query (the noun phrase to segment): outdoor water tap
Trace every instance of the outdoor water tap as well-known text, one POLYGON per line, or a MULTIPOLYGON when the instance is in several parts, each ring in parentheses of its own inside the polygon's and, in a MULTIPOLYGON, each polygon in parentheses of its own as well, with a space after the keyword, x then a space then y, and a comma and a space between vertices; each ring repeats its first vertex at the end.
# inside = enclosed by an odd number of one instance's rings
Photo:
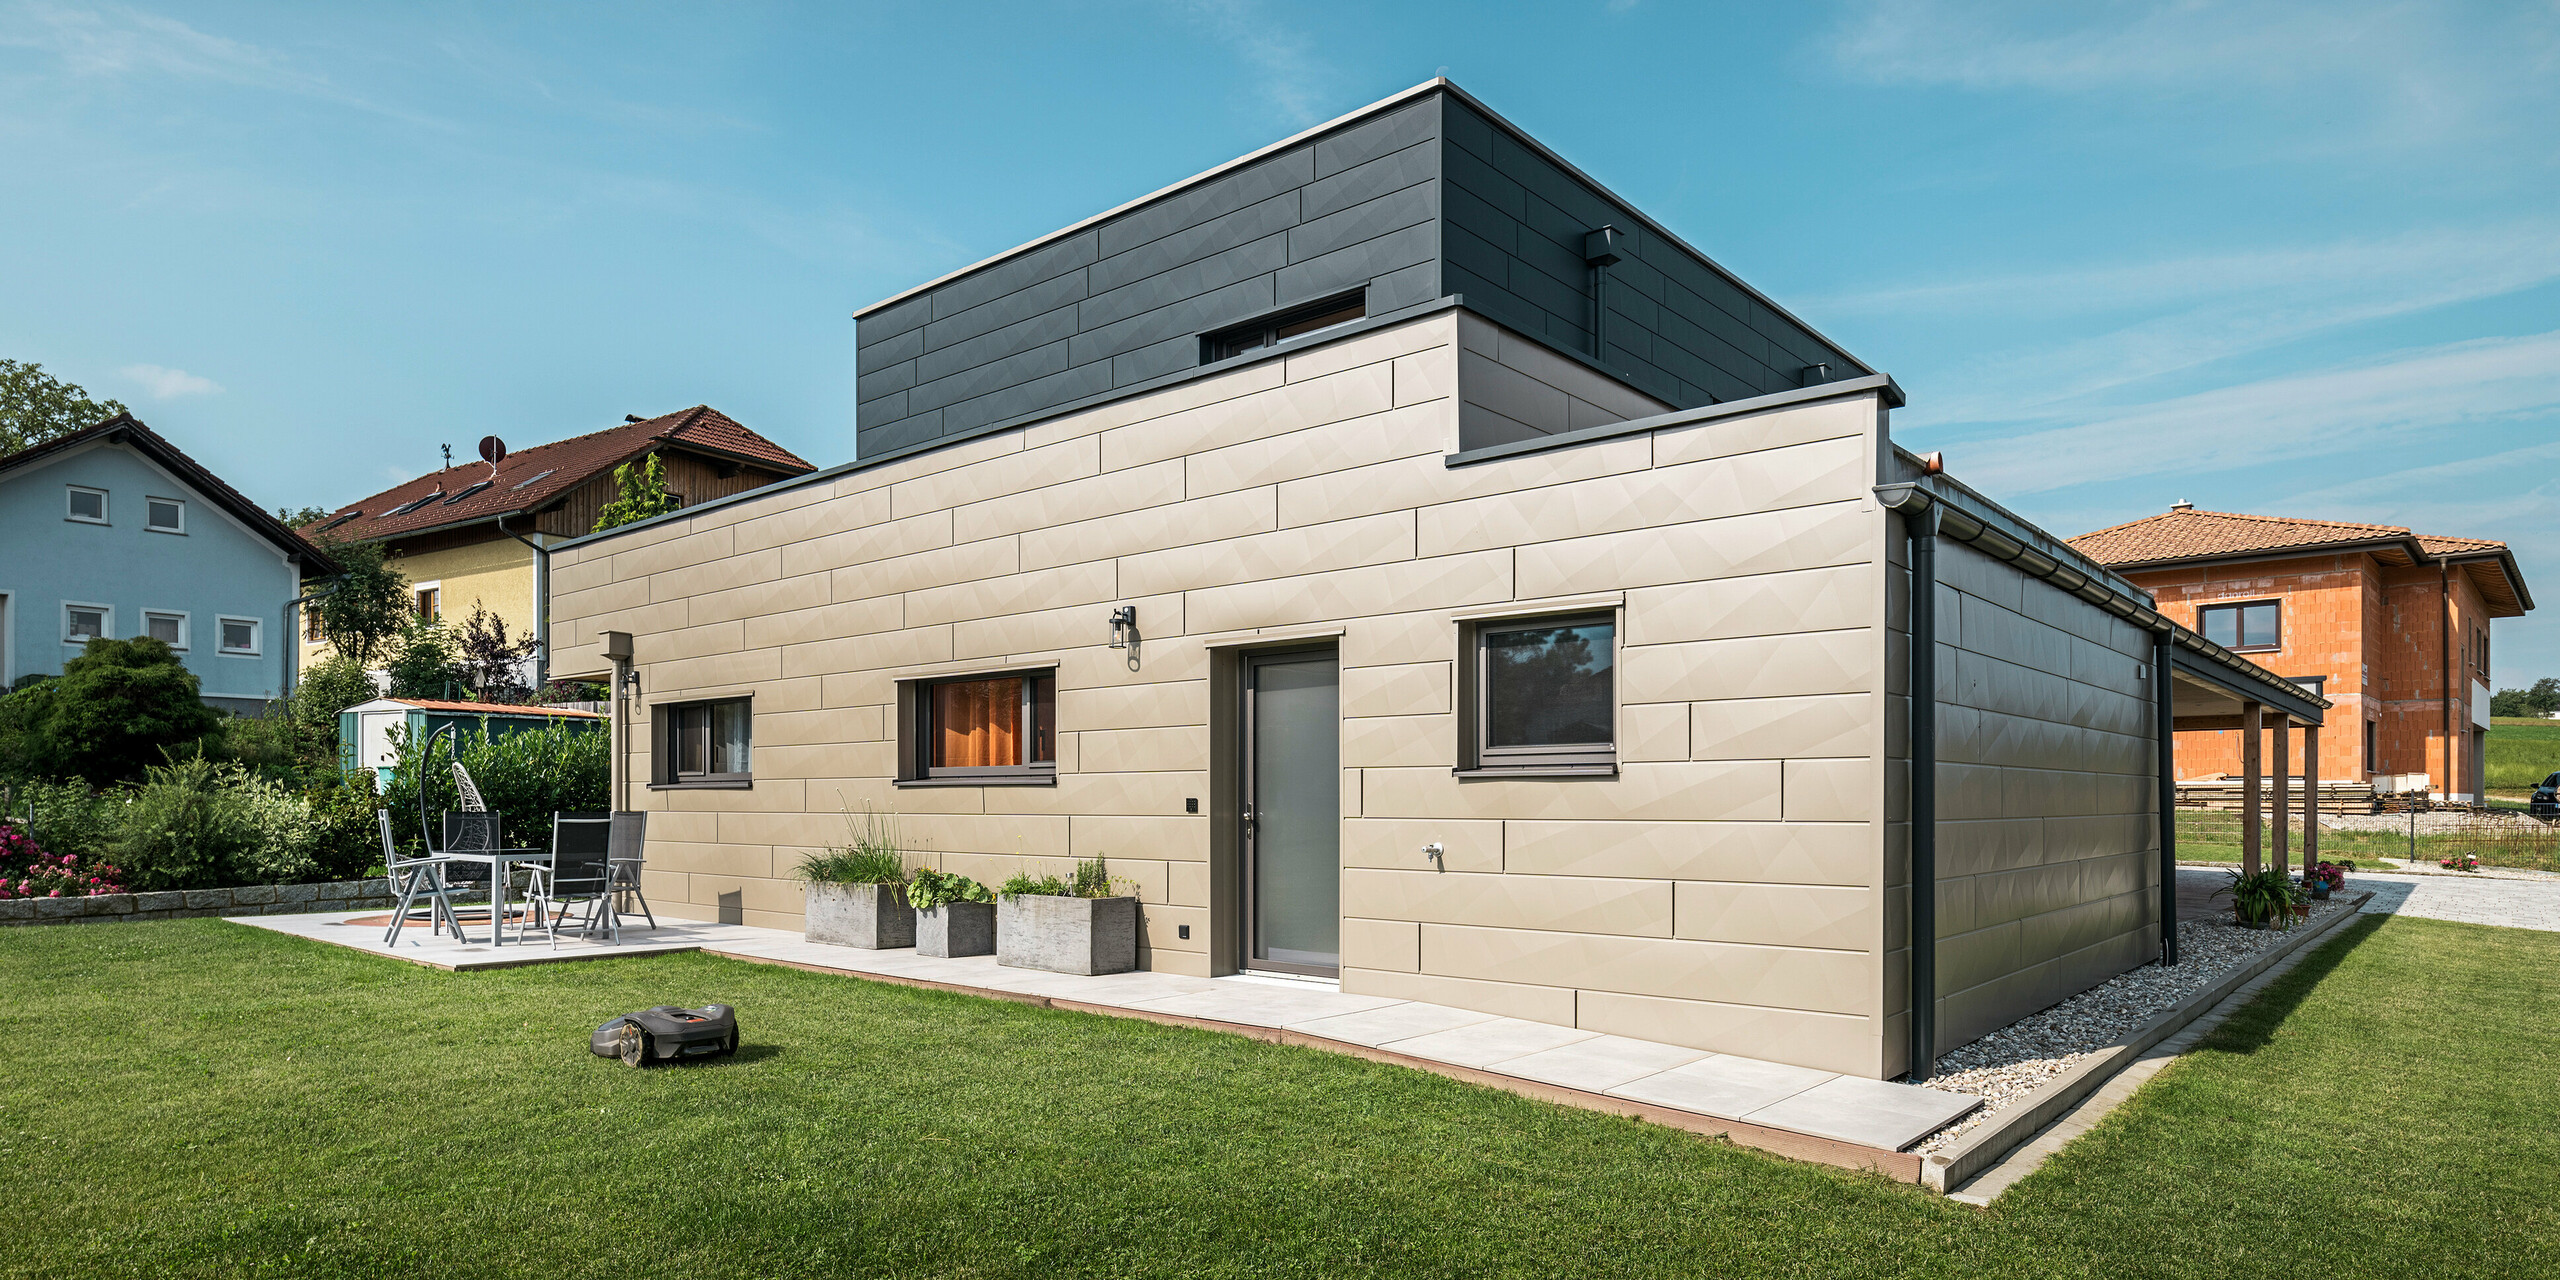
POLYGON ((1437 841, 1422 846, 1422 851, 1427 859, 1433 863, 1437 869, 1445 870, 1443 845, 1437 841))

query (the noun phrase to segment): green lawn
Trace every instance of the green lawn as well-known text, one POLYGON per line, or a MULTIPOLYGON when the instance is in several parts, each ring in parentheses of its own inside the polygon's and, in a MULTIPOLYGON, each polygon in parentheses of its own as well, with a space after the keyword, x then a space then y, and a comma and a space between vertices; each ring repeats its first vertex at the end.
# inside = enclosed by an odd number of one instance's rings
POLYGON ((2560 771, 2560 721, 2531 718, 2496 717, 2485 739, 2486 771, 2490 788, 2531 790, 2554 771, 2560 771))
MULTIPOLYGON (((2437 835, 2419 834, 2413 842, 2406 832, 2320 830, 2320 857, 2328 861, 2348 860, 2367 870, 2385 869, 2378 859, 2416 857, 2429 861, 2468 852, 2488 866, 2560 871, 2560 827, 2521 825, 2437 835)), ((2177 856, 2181 862, 2239 862, 2242 823, 2237 812, 2185 809, 2177 814, 2177 856)), ((2293 818, 2293 842, 2286 856, 2298 868, 2302 856, 2300 818, 2293 818)), ((2272 857, 2272 830, 2261 820, 2261 849, 2272 857)))
POLYGON ((211 921, 0 931, 0 973, 21 1006, 0 1092, 0 1141, 13 1181, 0 1273, 63 1276, 1349 1276, 2522 1276, 2560 1273, 2550 1170, 2560 1163, 2549 1099, 2560 936, 2413 921, 2358 925, 1989 1213, 1898 1185, 1359 1060, 1219 1035, 682 955, 451 976, 211 921), (614 1011, 716 999, 740 1005, 749 1051, 726 1064, 634 1071, 584 1054, 585 1032, 614 1011))

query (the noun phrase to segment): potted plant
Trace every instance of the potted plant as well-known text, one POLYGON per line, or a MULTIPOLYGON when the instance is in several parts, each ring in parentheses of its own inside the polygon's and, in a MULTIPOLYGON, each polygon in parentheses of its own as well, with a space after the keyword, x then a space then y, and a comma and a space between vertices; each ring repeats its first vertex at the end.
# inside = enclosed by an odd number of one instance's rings
POLYGON ((990 890, 967 876, 922 867, 914 872, 906 891, 907 903, 915 910, 915 945, 919 955, 947 958, 992 954, 996 949, 996 910, 990 890))
POLYGON ((1134 882, 1109 876, 1103 860, 1079 861, 1071 877, 1016 875, 998 889, 997 954, 998 964, 1085 975, 1125 972, 1135 970, 1139 900, 1121 889, 1135 889, 1134 882))
POLYGON ((805 936, 809 941, 874 949, 914 946, 916 939, 916 916, 905 895, 906 875, 898 849, 894 822, 866 811, 858 825, 849 813, 847 843, 806 855, 796 869, 807 883, 805 936))
POLYGON ((2297 891, 2287 871, 2281 868, 2270 868, 2251 875, 2235 870, 2230 872, 2230 881, 2214 893, 2217 897, 2228 896, 2233 899, 2236 923, 2246 928, 2261 929, 2271 926, 2284 930, 2292 925, 2297 891))

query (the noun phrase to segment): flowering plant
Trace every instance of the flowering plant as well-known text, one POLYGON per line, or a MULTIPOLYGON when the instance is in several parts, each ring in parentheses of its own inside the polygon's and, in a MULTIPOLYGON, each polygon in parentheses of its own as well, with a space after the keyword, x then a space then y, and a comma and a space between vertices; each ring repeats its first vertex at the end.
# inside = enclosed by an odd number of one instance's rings
POLYGON ((2325 860, 2317 864, 2312 873, 2313 877, 2325 880, 2333 892, 2344 887, 2348 867, 2332 863, 2325 860))
POLYGON ((2472 872, 2476 872, 2479 867, 2479 861, 2476 855, 2463 854, 2440 859, 2441 868, 2472 872))
POLYGON ((48 853, 16 826, 0 820, 0 899, 98 896, 128 892, 121 883, 121 870, 103 862, 85 864, 77 855, 48 853))

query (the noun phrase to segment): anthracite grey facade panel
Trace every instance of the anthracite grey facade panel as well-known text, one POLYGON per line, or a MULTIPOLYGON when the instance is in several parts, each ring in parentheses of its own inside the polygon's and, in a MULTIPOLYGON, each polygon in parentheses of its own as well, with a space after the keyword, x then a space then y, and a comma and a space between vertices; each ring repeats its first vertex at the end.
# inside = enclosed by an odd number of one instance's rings
POLYGON ((1796 387, 1808 365, 1829 364, 1838 378, 1866 368, 1762 302, 1748 290, 1453 93, 1435 89, 962 275, 857 319, 857 454, 867 457, 1045 413, 1200 365, 1203 335, 1282 309, 1363 289, 1372 316, 1456 295, 1485 318, 1594 364, 1654 397, 1683 408, 1796 387), (1603 224, 1618 227, 1621 260, 1601 273, 1583 260, 1584 235, 1603 224), (1594 349, 1595 284, 1607 302, 1594 349))

